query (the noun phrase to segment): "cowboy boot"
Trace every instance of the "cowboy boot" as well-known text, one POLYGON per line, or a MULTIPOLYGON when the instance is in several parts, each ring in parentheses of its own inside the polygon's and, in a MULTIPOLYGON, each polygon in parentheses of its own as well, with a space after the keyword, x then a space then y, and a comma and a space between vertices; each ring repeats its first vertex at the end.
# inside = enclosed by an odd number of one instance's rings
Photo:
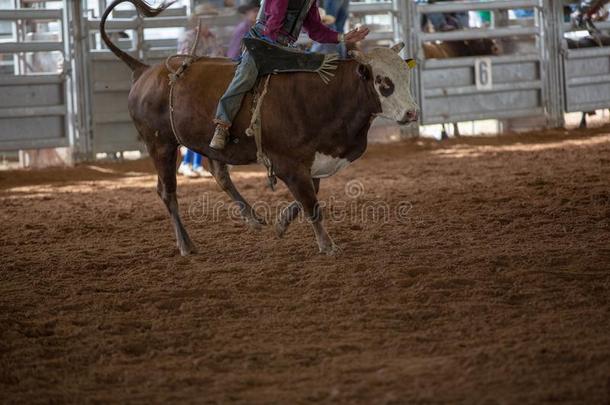
POLYGON ((215 129, 214 134, 209 146, 213 149, 217 150, 221 150, 225 148, 227 139, 229 134, 228 129, 225 125, 218 124, 215 129))

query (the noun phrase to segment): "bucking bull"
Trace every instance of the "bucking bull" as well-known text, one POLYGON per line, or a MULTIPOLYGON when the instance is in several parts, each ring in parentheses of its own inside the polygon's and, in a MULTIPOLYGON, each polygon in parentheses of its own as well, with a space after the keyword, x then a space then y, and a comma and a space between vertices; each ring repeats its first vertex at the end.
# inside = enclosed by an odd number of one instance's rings
MULTIPOLYGON (((324 228, 321 209, 316 198, 321 178, 332 175, 361 156, 367 147, 367 134, 374 116, 384 116, 403 124, 417 120, 417 107, 410 92, 410 67, 398 54, 398 48, 376 48, 369 53, 353 52, 353 59, 339 61, 334 77, 327 85, 314 73, 281 73, 271 77, 261 112, 262 147, 271 162, 276 176, 284 182, 296 200, 280 212, 275 224, 277 236, 281 237, 301 209, 312 225, 320 253, 335 254, 338 249, 324 228)), ((104 13, 101 22, 101 36, 110 50, 132 69, 133 81, 128 100, 129 111, 141 139, 145 143, 158 175, 157 192, 168 210, 181 254, 186 256, 197 251, 181 221, 176 195, 176 168, 178 148, 181 144, 209 158, 212 173, 219 186, 239 205, 244 221, 257 230, 264 223, 240 194, 232 183, 227 166, 251 164, 257 161, 257 147, 253 138, 246 135, 252 113, 253 94, 247 95, 230 131, 230 142, 223 151, 215 151, 208 146, 214 130, 213 118, 217 103, 233 76, 235 65, 230 59, 201 57, 192 63, 173 87, 173 113, 170 119, 170 72, 165 64, 149 66, 122 51, 110 41, 105 30, 106 20, 112 9, 122 2, 131 2, 145 16, 154 17, 167 8, 168 3, 154 9, 141 0, 115 0, 104 13)), ((180 68, 181 60, 168 60, 169 68, 176 71, 180 68)))

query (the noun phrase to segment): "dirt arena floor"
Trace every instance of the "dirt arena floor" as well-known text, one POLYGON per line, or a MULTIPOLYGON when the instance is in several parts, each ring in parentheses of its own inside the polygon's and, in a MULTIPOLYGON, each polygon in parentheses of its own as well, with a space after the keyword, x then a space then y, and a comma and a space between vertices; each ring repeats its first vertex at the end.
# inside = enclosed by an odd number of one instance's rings
MULTIPOLYGON (((296 222, 281 241, 275 238, 271 225, 256 233, 228 214, 228 199, 210 179, 179 180, 179 197, 186 226, 201 252, 196 256, 179 256, 165 210, 154 190, 155 178, 149 161, 87 164, 71 169, 0 173, 0 401, 6 403, 297 403, 394 404, 417 403, 610 403, 610 127, 586 131, 562 131, 438 142, 422 140, 371 146, 365 157, 331 179, 322 181, 321 200, 326 204, 328 230, 344 251, 338 258, 317 255, 312 231, 305 221, 296 222)), ((251 202, 257 201, 264 214, 291 198, 284 187, 273 193, 265 187, 264 173, 258 167, 234 168, 234 181, 251 202)))

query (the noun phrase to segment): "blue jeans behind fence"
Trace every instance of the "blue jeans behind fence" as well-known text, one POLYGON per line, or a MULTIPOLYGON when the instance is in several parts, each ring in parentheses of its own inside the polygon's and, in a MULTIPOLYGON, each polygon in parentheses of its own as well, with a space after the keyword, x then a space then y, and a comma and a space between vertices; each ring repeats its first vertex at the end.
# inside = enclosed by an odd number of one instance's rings
POLYGON ((189 149, 187 149, 187 150, 183 158, 183 159, 182 163, 187 164, 191 164, 193 169, 200 167, 201 167, 202 163, 202 155, 199 154, 189 149))

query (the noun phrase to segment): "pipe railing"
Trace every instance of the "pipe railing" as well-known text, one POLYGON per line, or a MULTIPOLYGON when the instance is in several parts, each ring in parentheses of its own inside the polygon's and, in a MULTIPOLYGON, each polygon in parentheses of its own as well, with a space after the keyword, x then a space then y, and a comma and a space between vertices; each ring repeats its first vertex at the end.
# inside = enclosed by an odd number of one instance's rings
POLYGON ((539 0, 502 0, 498 1, 491 1, 487 2, 469 1, 450 3, 420 4, 417 7, 418 12, 423 14, 432 13, 444 13, 466 11, 493 10, 504 10, 524 8, 541 8, 543 3, 539 0))
POLYGON ((504 37, 521 36, 526 36, 539 35, 539 27, 508 27, 506 28, 501 28, 489 29, 485 28, 479 29, 468 29, 442 32, 428 33, 421 33, 419 36, 421 41, 427 42, 436 41, 446 41, 467 40, 504 37))
POLYGON ((62 20, 62 10, 33 9, 0 9, 0 20, 8 20, 12 21, 25 19, 48 20, 62 20))

